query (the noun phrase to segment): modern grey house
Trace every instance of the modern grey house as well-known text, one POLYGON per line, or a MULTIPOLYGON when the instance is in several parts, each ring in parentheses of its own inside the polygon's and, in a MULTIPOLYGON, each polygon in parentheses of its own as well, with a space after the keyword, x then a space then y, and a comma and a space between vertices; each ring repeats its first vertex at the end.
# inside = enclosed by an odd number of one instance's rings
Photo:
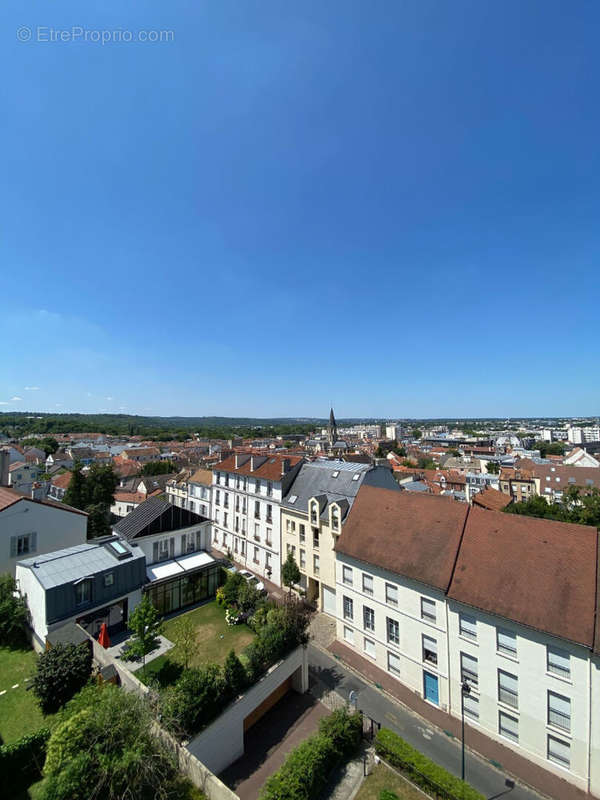
POLYGON ((147 499, 113 527, 113 532, 132 545, 137 545, 146 555, 146 583, 144 589, 161 615, 168 614, 215 596, 218 587, 223 579, 222 560, 213 558, 210 551, 210 521, 204 517, 154 496, 147 499))
POLYGON ((146 576, 145 556, 141 548, 115 537, 107 537, 98 540, 20 561, 15 568, 18 590, 25 596, 30 612, 35 646, 44 648, 49 635, 74 622, 78 623, 92 635, 97 636, 102 623, 106 623, 110 634, 125 630, 129 615, 141 599, 146 576))

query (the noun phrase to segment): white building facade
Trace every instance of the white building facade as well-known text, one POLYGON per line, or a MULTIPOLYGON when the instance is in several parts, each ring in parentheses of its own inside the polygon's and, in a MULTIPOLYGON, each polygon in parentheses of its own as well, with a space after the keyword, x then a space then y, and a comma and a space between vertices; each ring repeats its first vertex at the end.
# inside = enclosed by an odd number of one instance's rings
POLYGON ((240 454, 232 456, 216 465, 213 471, 212 496, 212 541, 215 548, 231 554, 234 560, 277 585, 281 585, 281 541, 280 508, 282 498, 301 466, 303 458, 277 455, 269 456, 240 454))

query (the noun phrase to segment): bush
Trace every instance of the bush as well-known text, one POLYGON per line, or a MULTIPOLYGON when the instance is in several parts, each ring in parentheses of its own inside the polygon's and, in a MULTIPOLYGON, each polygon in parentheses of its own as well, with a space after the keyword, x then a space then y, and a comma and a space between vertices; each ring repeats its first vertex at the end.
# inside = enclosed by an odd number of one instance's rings
POLYGON ((320 721, 319 728, 319 732, 332 740, 336 748, 341 754, 342 758, 346 759, 353 755, 357 750, 360 744, 362 732, 362 718, 360 714, 356 713, 349 713, 346 709, 342 708, 335 711, 331 714, 320 721))
POLYGON ((260 800, 312 800, 321 794, 333 769, 352 755, 356 750, 360 742, 362 723, 360 715, 342 708, 320 722, 319 733, 306 740, 290 753, 280 770, 269 778, 261 791, 260 800))
POLYGON ((238 573, 228 572, 227 578, 219 593, 225 606, 237 605, 239 591, 246 583, 245 579, 238 573))
POLYGON ((227 694, 233 699, 243 692, 248 682, 248 677, 243 665, 233 649, 232 649, 226 658, 223 668, 223 678, 227 694))
POLYGON ((379 800, 399 800, 398 795, 397 796, 394 792, 385 789, 381 791, 379 796, 379 800))
POLYGON ((162 693, 160 701, 160 710, 165 726, 179 737, 191 737, 212 721, 223 708, 224 703, 229 699, 220 666, 213 664, 208 664, 199 668, 194 668, 184 671, 181 677, 173 687, 169 687, 162 693))
POLYGON ((39 700, 42 710, 47 713, 56 711, 75 695, 85 684, 90 678, 92 666, 92 653, 88 641, 79 645, 69 644, 58 644, 51 649, 41 654, 38 661, 37 669, 32 682, 33 690, 39 700))
POLYGON ((40 778, 45 758, 47 744, 50 734, 49 729, 43 728, 33 734, 27 735, 13 743, 0 746, 0 772, 3 781, 4 791, 19 791, 40 778))
POLYGON ((0 575, 0 645, 15 648, 27 646, 27 628, 29 616, 27 606, 24 599, 16 594, 16 583, 12 575, 7 573, 0 575))
POLYGON ((472 787, 456 777, 429 759, 406 742, 399 736, 388 729, 382 728, 376 736, 375 747, 377 754, 393 766, 401 770, 416 784, 427 790, 434 790, 438 797, 448 800, 486 800, 483 796, 472 787))

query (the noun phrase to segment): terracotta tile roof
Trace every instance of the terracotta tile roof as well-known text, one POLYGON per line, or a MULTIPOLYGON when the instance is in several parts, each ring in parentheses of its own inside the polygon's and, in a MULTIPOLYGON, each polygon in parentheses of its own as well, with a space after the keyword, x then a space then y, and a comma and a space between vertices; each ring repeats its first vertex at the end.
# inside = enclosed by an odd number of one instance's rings
POLYGON ((190 476, 189 481, 193 483, 197 483, 209 486, 212 484, 212 471, 205 469, 199 468, 190 476))
POLYGON ((17 502, 23 500, 43 505, 55 507, 61 510, 75 513, 88 517, 87 513, 58 501, 50 500, 52 499, 37 500, 14 490, 4 487, 0 487, 0 512, 17 502))
POLYGON ((490 487, 486 487, 483 491, 473 495, 473 504, 489 510, 501 511, 512 502, 512 497, 490 487))
POLYGON ((595 528, 485 510, 475 507, 470 510, 448 597, 458 601, 562 638, 591 647, 594 641, 597 549, 598 534, 595 528))
POLYGON ((449 585, 468 510, 468 506, 440 496, 407 492, 397 492, 363 485, 359 491, 342 533, 335 547, 336 551, 370 564, 381 566, 391 571, 446 591, 449 585))
POLYGON ((113 459, 113 470, 121 477, 125 477, 137 475, 141 468, 139 463, 130 460, 120 459, 118 457, 113 459))
POLYGON ((254 461, 256 468, 252 470, 252 457, 250 456, 244 461, 246 455, 239 457, 239 465, 236 469, 235 462, 235 455, 232 455, 215 465, 214 470, 255 477, 276 481, 281 480, 283 461, 286 460, 290 463, 288 471, 297 465, 303 458, 299 456, 284 455, 254 456, 254 461))
POLYGON ((145 501, 147 497, 147 495, 141 492, 115 492, 114 497, 115 501, 118 502, 131 503, 138 504, 145 501))
POLYGON ((68 471, 56 476, 52 478, 51 483, 55 486, 59 488, 67 489, 71 481, 72 473, 68 471))

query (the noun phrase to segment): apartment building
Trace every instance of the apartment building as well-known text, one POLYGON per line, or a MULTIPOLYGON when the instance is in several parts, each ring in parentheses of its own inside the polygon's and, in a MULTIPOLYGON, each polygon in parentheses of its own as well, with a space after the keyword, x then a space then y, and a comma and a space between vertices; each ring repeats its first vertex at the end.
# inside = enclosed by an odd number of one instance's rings
POLYGON ((320 610, 335 616, 336 610, 335 556, 334 547, 358 491, 363 484, 374 485, 397 491, 401 490, 388 467, 375 467, 369 464, 340 461, 318 461, 303 464, 281 503, 282 562, 290 551, 299 565, 301 576, 301 588, 305 590, 308 601, 315 604, 320 610))
POLYGON ((521 466, 521 461, 517 467, 502 467, 500 473, 499 485, 500 491, 512 497, 515 502, 521 502, 529 499, 537 493, 536 483, 530 469, 521 466))
POLYGON ((196 513, 209 519, 212 519, 212 511, 211 507, 212 495, 212 482, 213 476, 211 470, 203 469, 198 469, 190 475, 188 482, 188 493, 187 508, 196 513))
POLYGON ((517 466, 513 468, 502 468, 500 475, 500 491, 511 495, 515 501, 526 500, 536 494, 544 497, 550 502, 560 501, 565 490, 571 487, 577 487, 583 491, 595 488, 600 488, 600 468, 580 466, 575 464, 571 465, 536 462, 530 459, 520 459, 517 466))
POLYGON ((281 542, 280 509, 281 502, 303 463, 303 458, 298 456, 235 454, 217 464, 213 470, 212 495, 212 540, 215 547, 223 551, 230 551, 236 561, 243 563, 252 571, 279 585, 281 572, 281 542))
POLYGON ((463 702, 467 724, 584 790, 600 793, 600 723, 591 712, 600 700, 600 624, 595 631, 596 617, 598 534, 594 528, 504 514, 459 504, 442 497, 399 493, 362 486, 336 546, 337 639, 443 711, 460 719, 463 702))

